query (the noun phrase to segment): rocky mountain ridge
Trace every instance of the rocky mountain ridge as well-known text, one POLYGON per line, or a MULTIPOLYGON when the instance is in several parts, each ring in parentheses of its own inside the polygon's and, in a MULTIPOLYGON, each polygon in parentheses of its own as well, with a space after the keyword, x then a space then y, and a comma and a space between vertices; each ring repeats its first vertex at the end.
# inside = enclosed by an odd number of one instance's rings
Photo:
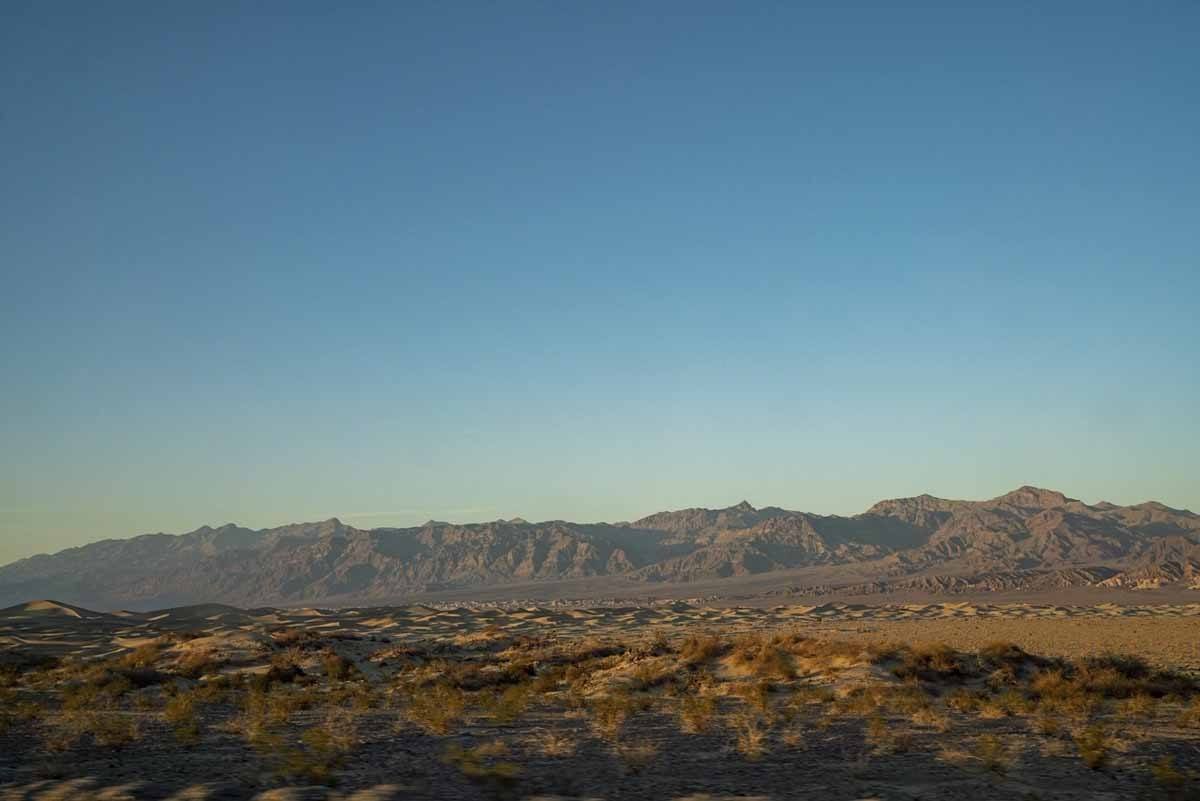
POLYGON ((204 527, 183 535, 152 534, 121 540, 108 540, 0 566, 0 606, 39 597, 54 597, 84 606, 146 608, 211 601, 240 605, 396 601, 419 593, 474 590, 515 582, 531 583, 604 578, 627 585, 629 593, 665 583, 731 580, 782 571, 808 571, 813 592, 859 587, 865 594, 909 590, 930 592, 1005 591, 1062 586, 1152 588, 1165 586, 1200 589, 1200 515, 1151 502, 1125 507, 1104 503, 1089 505, 1054 491, 1026 486, 987 501, 945 500, 928 495, 882 501, 855 517, 826 516, 742 503, 723 509, 694 508, 654 514, 629 523, 528 522, 520 519, 472 524, 430 522, 420 527, 359 529, 335 519, 255 531, 237 526, 204 527), (822 571, 852 571, 858 578, 830 584, 822 571))

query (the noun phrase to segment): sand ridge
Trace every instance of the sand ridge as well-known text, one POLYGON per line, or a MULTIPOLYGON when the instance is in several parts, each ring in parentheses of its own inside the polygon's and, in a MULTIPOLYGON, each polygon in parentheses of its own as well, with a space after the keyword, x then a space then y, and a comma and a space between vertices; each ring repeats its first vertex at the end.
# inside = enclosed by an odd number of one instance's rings
MULTIPOLYGON (((1162 661, 1200 669, 1200 653, 1186 642, 1200 615, 1200 603, 1175 605, 1121 605, 1106 603, 1090 606, 1009 603, 855 604, 780 605, 772 608, 699 606, 680 602, 649 606, 572 608, 530 606, 521 608, 400 606, 335 609, 262 608, 247 610, 216 604, 117 614, 97 612, 51 601, 39 601, 0 610, 0 644, 10 656, 16 651, 55 656, 71 654, 84 658, 98 658, 172 634, 202 641, 207 647, 243 648, 282 628, 358 637, 385 637, 393 641, 415 641, 466 636, 489 629, 515 635, 568 637, 614 635, 651 629, 676 630, 707 628, 736 631, 797 626, 818 632, 827 630, 869 639, 896 637, 946 640, 971 644, 990 633, 1020 642, 1023 634, 1036 635, 1037 644, 1054 651, 1055 636, 1042 623, 1102 625, 1121 643, 1155 659, 1155 647, 1164 651, 1162 661), (1122 630, 1145 638, 1146 644, 1121 634, 1122 630)), ((1093 637, 1094 649, 1102 647, 1106 637, 1093 637)), ((1089 636, 1073 638, 1084 643, 1089 636)))

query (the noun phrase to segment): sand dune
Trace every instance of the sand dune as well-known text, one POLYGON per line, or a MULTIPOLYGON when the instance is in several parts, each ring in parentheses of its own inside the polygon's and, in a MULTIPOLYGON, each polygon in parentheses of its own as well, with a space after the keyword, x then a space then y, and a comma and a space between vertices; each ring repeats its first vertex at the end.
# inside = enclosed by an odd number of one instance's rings
POLYGON ((268 632, 284 628, 363 638, 385 637, 392 641, 413 641, 468 636, 491 628, 513 635, 533 634, 563 637, 617 635, 652 629, 679 630, 716 627, 727 632, 796 626, 815 632, 828 630, 868 639, 904 638, 921 640, 944 639, 969 646, 987 635, 1029 643, 1053 653, 1058 639, 1075 654, 1121 644, 1160 661, 1187 666, 1200 666, 1200 653, 1189 645, 1200 617, 1200 604, 1123 606, 1108 603, 1091 606, 954 603, 877 605, 834 603, 757 608, 696 606, 677 602, 662 606, 573 608, 535 607, 513 609, 491 608, 371 607, 359 609, 241 609, 209 604, 117 616, 44 600, 0 610, 0 642, 8 659, 24 654, 99 656, 139 646, 164 635, 183 636, 203 647, 226 651, 241 651, 263 641, 268 632), (1041 623, 1057 624, 1065 639, 1049 632, 1041 623), (1069 634, 1082 625, 1086 637, 1069 634))

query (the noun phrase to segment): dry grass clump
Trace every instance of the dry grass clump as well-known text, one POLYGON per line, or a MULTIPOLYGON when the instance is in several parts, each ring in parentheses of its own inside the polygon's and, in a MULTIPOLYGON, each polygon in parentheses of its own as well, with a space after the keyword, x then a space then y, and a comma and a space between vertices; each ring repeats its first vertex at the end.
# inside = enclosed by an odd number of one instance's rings
POLYGON ((353 661, 330 649, 322 656, 321 662, 325 676, 331 682, 341 682, 356 678, 359 674, 358 668, 353 661))
POLYGON ((889 722, 879 715, 875 715, 868 719, 865 731, 865 740, 879 754, 907 752, 912 746, 912 737, 910 733, 897 727, 894 722, 889 722))
POLYGON ((987 697, 981 701, 977 710, 980 717, 986 719, 997 719, 1028 714, 1035 710, 1035 706, 1024 694, 1017 690, 1010 689, 993 696, 987 697))
POLYGON ((743 708, 729 716, 727 722, 735 736, 735 744, 737 751, 750 760, 757 760, 765 753, 769 731, 769 721, 760 711, 750 708, 743 708))
POLYGON ((531 703, 533 692, 532 684, 511 685, 495 694, 486 702, 486 709, 497 724, 505 725, 513 724, 524 713, 531 703))
POLYGON ((773 709, 771 695, 771 683, 765 681, 747 682, 733 685, 728 691, 730 695, 739 699, 749 708, 755 711, 760 715, 769 718, 773 716, 773 709))
POLYGON ((776 639, 793 657, 793 661, 797 668, 807 673, 832 674, 861 664, 871 657, 862 645, 847 641, 819 639, 794 634, 776 639))
POLYGON ((1015 762, 1015 756, 1000 738, 992 734, 985 734, 976 739, 972 754, 980 763, 985 770, 1001 775, 1006 774, 1011 768, 1015 762))
POLYGON ((138 741, 141 733, 136 717, 127 713, 115 711, 73 710, 62 712, 46 726, 43 732, 43 742, 49 751, 68 751, 88 739, 96 746, 108 748, 120 748, 138 741))
POLYGON ((1192 700, 1190 704, 1180 713, 1177 719, 1178 725, 1189 728, 1200 728, 1200 696, 1196 696, 1192 700))
POLYGON ((175 669, 182 676, 193 679, 199 679, 205 676, 216 672, 221 668, 223 663, 209 649, 198 649, 187 653, 180 658, 175 669))
POLYGON ((482 785, 494 791, 510 789, 520 779, 521 771, 519 764, 502 758, 508 755, 508 748, 502 741, 497 740, 472 748, 466 748, 456 743, 449 745, 444 752, 443 761, 457 769, 471 782, 482 785))
POLYGON ((405 715, 409 721, 431 734, 442 736, 450 734, 461 721, 467 704, 467 696, 461 689, 448 683, 439 683, 430 686, 411 689, 406 694, 405 715))
POLYGON ((120 659, 121 665, 128 668, 152 668, 162 656, 161 645, 155 641, 139 646, 120 659))
POLYGON ((574 755, 578 747, 576 739, 563 730, 549 729, 537 732, 528 738, 528 745, 534 750, 539 752, 544 756, 552 758, 564 758, 574 755))
POLYGON ((730 666, 741 672, 762 678, 770 678, 782 680, 795 679, 796 673, 789 654, 781 648, 780 644, 776 639, 758 635, 746 635, 733 642, 728 659, 730 666))
POLYGON ((1197 772, 1192 770, 1182 771, 1176 766, 1173 758, 1169 755, 1164 755, 1151 766, 1150 771, 1154 784, 1162 790, 1168 799, 1195 799, 1197 795, 1193 788, 1193 784, 1197 779, 1197 772))
POLYGON ((678 714, 680 728, 684 733, 693 734, 698 734, 710 731, 717 713, 717 701, 713 696, 701 693, 690 693, 679 699, 678 714))
POLYGON ((866 716, 874 714, 884 707, 884 697, 887 691, 883 685, 873 684, 858 684, 848 688, 834 701, 831 711, 835 714, 848 717, 859 716, 866 716))
POLYGON ((951 722, 948 716, 942 712, 938 711, 931 707, 927 706, 914 711, 909 718, 914 725, 924 728, 932 729, 939 732, 944 732, 949 730, 951 726, 951 722))
POLYGON ((280 685, 268 686, 268 690, 263 690, 253 684, 242 700, 243 713, 252 720, 260 720, 267 724, 276 725, 287 723, 293 714, 300 711, 310 709, 317 704, 318 698, 315 692, 291 686, 280 685))
POLYGON ((193 693, 180 693, 169 699, 164 707, 163 716, 171 727, 176 737, 181 743, 194 744, 199 741, 200 733, 199 719, 197 713, 197 696, 193 693))
POLYGON ((933 643, 914 646, 901 645, 880 653, 876 660, 877 663, 897 662, 890 668, 893 675, 902 680, 921 680, 931 682, 940 682, 952 679, 962 679, 972 674, 971 668, 964 657, 945 643, 933 643))
POLYGON ((1073 737, 1080 757, 1087 766, 1094 770, 1099 770, 1108 764, 1114 744, 1110 735, 1100 725, 1094 725, 1086 728, 1073 737))
POLYGON ((0 689, 6 689, 16 686, 19 682, 21 671, 15 664, 0 664, 0 689))
POLYGON ((637 662, 630 678, 630 689, 637 691, 644 691, 667 685, 673 685, 679 681, 676 662, 668 657, 654 657, 637 662))
POLYGON ((547 694, 557 691, 564 681, 567 670, 566 666, 560 665, 550 665, 537 673, 532 683, 532 690, 539 694, 547 694))
POLYGON ((303 730, 298 739, 292 742, 278 732, 271 731, 259 733, 252 743, 258 753, 273 766, 274 773, 280 778, 290 782, 329 785, 335 783, 335 775, 353 746, 353 742, 341 736, 336 728, 325 725, 318 725, 303 730))
POLYGON ((798 711, 810 706, 823 706, 833 703, 836 699, 836 694, 830 687, 807 684, 794 688, 789 704, 792 708, 798 711))
POLYGON ((723 655, 729 646, 715 635, 691 633, 683 642, 679 650, 679 656, 687 667, 695 668, 705 664, 723 655))
POLYGON ((620 691, 589 699, 587 706, 591 724, 600 737, 611 741, 616 741, 627 721, 637 708, 635 701, 625 692, 620 691))
POLYGON ((636 738, 632 739, 624 739, 615 745, 615 752, 626 770, 632 773, 641 773, 654 763, 659 753, 659 747, 655 742, 647 738, 636 738))
POLYGON ((1153 717, 1161 701, 1146 693, 1137 693, 1120 702, 1116 709, 1119 717, 1131 719, 1153 717))

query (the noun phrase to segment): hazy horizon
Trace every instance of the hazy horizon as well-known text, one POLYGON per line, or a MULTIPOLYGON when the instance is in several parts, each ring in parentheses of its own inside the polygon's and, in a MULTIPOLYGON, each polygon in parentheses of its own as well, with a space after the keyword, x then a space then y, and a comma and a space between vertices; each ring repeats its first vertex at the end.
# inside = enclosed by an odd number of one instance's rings
POLYGON ((1067 3, 1041 9, 944 7, 739 8, 705 3, 583 6, 288 6, 14 5, 0 30, 0 129, 6 190, 0 194, 0 336, 0 563, 100 539, 234 522, 255 528, 334 517, 362 527, 508 518, 620 521, 666 509, 748 502, 828 514, 857 514, 879 499, 922 494, 981 500, 1029 483, 1085 500, 1199 509, 1200 260, 1195 233, 1200 188, 1199 5, 1170 2, 1142 9, 1114 3, 1067 3))

